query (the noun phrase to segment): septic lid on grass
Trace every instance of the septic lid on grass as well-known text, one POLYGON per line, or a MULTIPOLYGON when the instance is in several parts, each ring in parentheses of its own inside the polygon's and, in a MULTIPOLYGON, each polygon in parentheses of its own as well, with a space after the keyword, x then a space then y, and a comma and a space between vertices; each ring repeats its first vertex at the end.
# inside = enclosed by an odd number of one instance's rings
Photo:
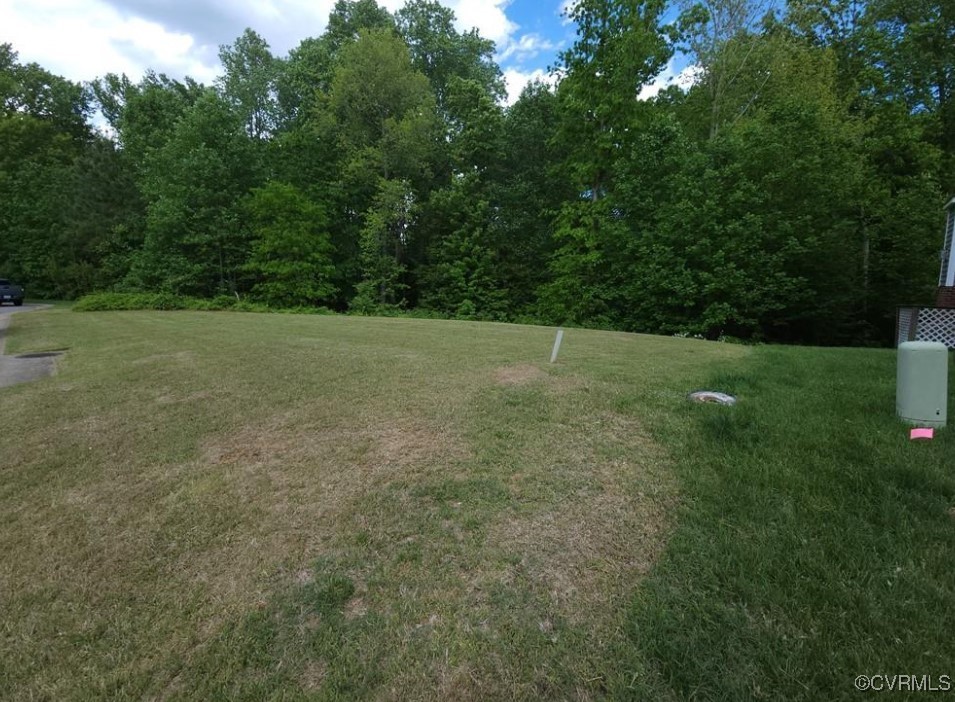
POLYGON ((706 390, 694 391, 688 395, 688 399, 694 402, 718 404, 723 405, 734 405, 737 399, 733 396, 722 392, 706 390))

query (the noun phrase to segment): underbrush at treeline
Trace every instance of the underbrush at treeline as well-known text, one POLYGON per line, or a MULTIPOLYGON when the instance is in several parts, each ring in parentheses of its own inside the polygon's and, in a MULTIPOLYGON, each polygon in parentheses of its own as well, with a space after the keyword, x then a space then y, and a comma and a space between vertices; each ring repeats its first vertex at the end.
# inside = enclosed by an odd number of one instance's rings
MULTIPOLYGON (((226 295, 221 295, 210 299, 164 293, 140 293, 102 292, 84 296, 73 305, 73 310, 82 312, 151 310, 166 311, 182 310, 195 311, 226 311, 264 313, 307 314, 330 315, 339 313, 324 306, 297 306, 279 307, 226 295)), ((437 311, 422 309, 404 309, 391 306, 381 306, 368 311, 351 313, 366 316, 402 317, 428 319, 463 319, 481 321, 504 321, 488 319, 479 315, 463 315, 452 317, 437 311)), ((543 322, 529 317, 506 320, 515 323, 537 325, 543 322)))
POLYGON ((237 311, 256 312, 282 312, 306 314, 331 314, 331 311, 323 307, 311 307, 275 308, 261 303, 246 301, 228 296, 220 296, 208 299, 176 295, 169 293, 125 293, 105 292, 85 296, 76 302, 73 307, 74 311, 122 311, 145 310, 237 311))
MULTIPOLYGON (((209 299, 177 295, 169 293, 130 293, 104 292, 84 296, 73 305, 73 310, 82 312, 155 310, 162 311, 184 310, 195 311, 235 311, 239 312, 305 314, 336 314, 325 306, 307 306, 275 307, 264 303, 249 301, 225 295, 219 296, 209 299)), ((440 318, 438 313, 415 313, 415 316, 440 318)), ((382 315, 386 314, 388 310, 382 310, 382 315)))

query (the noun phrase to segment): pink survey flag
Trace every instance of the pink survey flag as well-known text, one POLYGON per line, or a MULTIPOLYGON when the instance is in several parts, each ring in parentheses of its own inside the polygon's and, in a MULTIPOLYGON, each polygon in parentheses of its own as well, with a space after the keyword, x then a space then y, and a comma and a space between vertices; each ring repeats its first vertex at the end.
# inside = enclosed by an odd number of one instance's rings
POLYGON ((932 439, 934 435, 934 429, 930 428, 916 428, 911 430, 910 435, 910 439, 932 439))

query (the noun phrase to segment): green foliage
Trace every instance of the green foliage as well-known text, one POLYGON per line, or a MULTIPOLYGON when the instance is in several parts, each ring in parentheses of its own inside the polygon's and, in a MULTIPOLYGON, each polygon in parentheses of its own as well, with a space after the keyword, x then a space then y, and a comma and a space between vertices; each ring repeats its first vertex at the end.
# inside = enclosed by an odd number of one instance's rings
POLYGON ((80 312, 110 311, 133 310, 164 310, 209 309, 207 301, 191 298, 180 297, 167 293, 118 293, 106 292, 87 295, 81 298, 73 305, 72 310, 80 312))
POLYGON ((407 238, 408 228, 413 216, 414 199, 408 183, 404 181, 382 180, 379 186, 379 192, 367 214, 360 242, 362 279, 356 288, 356 294, 349 307, 355 311, 366 313, 405 305, 404 293, 408 286, 401 281, 406 268, 400 261, 402 248, 407 238))
POLYGON ((438 122, 433 96, 427 78, 413 68, 407 47, 397 35, 388 30, 362 31, 357 40, 345 46, 331 85, 326 116, 334 123, 328 131, 335 135, 341 147, 343 177, 349 190, 344 207, 360 216, 347 231, 352 238, 343 242, 342 249, 350 248, 354 253, 354 294, 349 302, 349 308, 364 311, 405 305, 408 284, 405 278, 407 253, 413 237, 414 209, 421 195, 431 185, 433 156, 439 140, 438 122))
POLYGON ((507 112, 502 130, 502 157, 495 174, 499 179, 494 190, 497 200, 495 223, 498 229, 494 248, 498 258, 497 269, 514 315, 534 316, 538 306, 538 291, 550 278, 549 266, 555 251, 554 222, 556 213, 579 196, 579 191, 575 184, 564 176, 560 167, 564 157, 562 143, 552 138, 561 120, 559 99, 553 90, 540 83, 530 83, 516 102, 507 112))
POLYGON ((455 317, 467 319, 501 319, 507 316, 508 306, 507 282, 501 274, 502 232, 499 214, 502 188, 498 187, 506 152, 504 115, 483 86, 475 80, 456 79, 451 83, 446 105, 451 129, 449 155, 453 178, 447 186, 433 192, 427 207, 429 235, 428 265, 423 268, 421 305, 455 317))
POLYGON ((694 88, 673 110, 659 101, 656 116, 635 136, 628 155, 603 171, 603 181, 614 186, 563 209, 554 234, 560 245, 551 264, 554 280, 541 290, 542 313, 550 320, 660 332, 685 332, 715 338, 725 335, 830 344, 869 343, 891 339, 895 305, 914 295, 928 300, 935 270, 931 254, 940 230, 937 211, 913 206, 917 197, 930 204, 941 201, 934 174, 939 166, 910 116, 897 122, 898 112, 881 105, 867 120, 854 115, 855 103, 846 97, 837 54, 779 32, 760 36, 736 36, 725 43, 746 58, 746 69, 735 76, 732 90, 722 90, 720 129, 710 130, 712 115, 695 107, 713 100, 706 82, 694 88), (924 223, 904 238, 896 225, 900 218, 924 223), (904 284, 901 276, 884 274, 908 270, 904 284))
POLYGON ((560 139, 569 157, 566 163, 567 174, 595 200, 613 191, 613 183, 610 171, 621 150, 637 130, 646 105, 635 99, 642 87, 662 71, 673 51, 660 25, 665 4, 662 0, 611 2, 607 0, 580 0, 571 6, 569 16, 577 25, 577 37, 573 46, 560 55, 566 75, 557 89, 562 105, 560 139))
POLYGON ((18 55, 9 43, 1 43, 0 48, 0 114, 7 118, 19 115, 29 115, 48 123, 55 131, 75 140, 83 140, 88 136, 89 128, 87 121, 92 112, 90 96, 87 88, 50 73, 36 63, 22 64, 18 62, 18 55))
POLYGON ((429 205, 433 212, 443 212, 451 232, 439 238, 430 256, 430 266, 425 270, 423 283, 426 291, 421 300, 421 305, 453 317, 464 319, 501 319, 506 317, 508 302, 493 249, 493 239, 489 230, 494 226, 489 202, 474 199, 474 190, 467 185, 468 179, 462 178, 447 190, 435 193, 429 205))
POLYGON ((221 47, 218 55, 226 72, 218 83, 224 99, 231 103, 244 122, 247 135, 253 139, 266 138, 278 125, 278 106, 275 98, 277 79, 281 71, 280 62, 273 57, 265 40, 248 27, 241 36, 230 46, 221 47))
POLYGON ((295 132, 301 134, 310 113, 316 108, 318 97, 328 90, 331 78, 333 62, 333 54, 327 40, 306 37, 289 55, 280 65, 280 72, 276 79, 276 97, 282 126, 295 132))
POLYGON ((252 231, 252 252, 244 270, 254 275, 252 295, 272 306, 312 305, 330 301, 337 291, 332 281, 334 273, 331 257, 331 244, 325 226, 325 215, 321 208, 311 202, 293 186, 272 181, 262 188, 254 190, 245 203, 245 209, 252 231))
POLYGON ((826 53, 812 52, 783 40, 767 40, 767 46, 756 46, 750 59, 756 66, 765 58, 771 79, 763 81, 761 101, 706 143, 695 163, 671 183, 676 190, 676 210, 661 213, 656 231, 668 232, 660 243, 676 255, 690 277, 695 299, 682 301, 682 314, 665 315, 680 320, 681 328, 716 338, 719 334, 784 336, 787 325, 802 325, 802 338, 819 342, 829 333, 831 342, 852 311, 852 296, 861 284, 858 255, 862 240, 854 247, 846 212, 864 184, 862 166, 856 154, 858 132, 837 100, 832 63, 826 53))
POLYGON ((400 39, 389 30, 361 31, 358 39, 345 48, 333 78, 329 98, 329 107, 337 119, 337 128, 341 145, 349 152, 355 165, 383 178, 402 177, 420 177, 422 168, 427 168, 429 150, 435 138, 434 98, 426 77, 413 69, 408 49, 400 39))
POLYGON ((162 147, 172 135, 176 125, 183 115, 202 96, 203 88, 190 78, 180 82, 169 78, 163 74, 147 73, 138 84, 132 84, 125 75, 108 74, 103 78, 93 82, 92 88, 101 110, 116 133, 116 139, 129 161, 138 171, 144 168, 147 155, 152 151, 162 147))
POLYGON ((332 53, 336 54, 351 43, 358 39, 362 31, 381 30, 393 30, 395 25, 393 16, 384 8, 380 7, 375 0, 337 0, 329 17, 327 29, 324 38, 332 53))
MULTIPOLYGON (((3 275, 23 282, 34 295, 45 297, 69 297, 97 278, 98 257, 90 250, 96 243, 84 241, 84 228, 90 221, 83 215, 78 221, 70 218, 80 190, 85 190, 84 195, 103 196, 102 181, 80 182, 76 176, 84 167, 84 155, 101 153, 102 141, 93 137, 86 120, 90 112, 90 96, 84 88, 48 72, 36 64, 19 64, 17 55, 9 44, 0 44, 0 168, 0 268, 4 269, 3 275)), ((117 190, 122 193, 123 183, 117 182, 117 190)))
POLYGON ((145 165, 142 187, 148 203, 144 246, 131 271, 130 284, 147 289, 160 288, 174 293, 208 295, 237 290, 239 272, 247 257, 248 243, 239 218, 239 204, 242 198, 259 181, 258 170, 251 143, 244 133, 240 116, 213 92, 207 91, 184 115, 163 147, 150 153, 145 165))
POLYGON ((928 139, 942 150, 945 162, 942 172, 942 181, 949 192, 955 190, 955 76, 955 7, 946 0, 870 0, 868 13, 875 28, 872 50, 874 61, 885 70, 884 80, 878 86, 889 99, 903 101, 912 112, 925 114, 928 139))
POLYGON ((329 308, 320 306, 292 306, 272 307, 265 303, 253 302, 226 295, 222 295, 211 298, 198 298, 167 293, 140 293, 103 292, 89 294, 82 297, 73 304, 72 311, 81 312, 151 310, 162 311, 188 310, 195 311, 227 311, 260 313, 271 312, 299 314, 331 314, 329 308))
POLYGON ((494 45, 490 40, 484 39, 473 29, 463 34, 458 33, 454 26, 455 16, 451 10, 432 0, 410 0, 396 14, 397 28, 408 45, 414 68, 428 78, 435 95, 440 110, 445 108, 451 83, 455 80, 472 80, 481 86, 481 90, 490 97, 499 100, 505 96, 502 73, 493 61, 494 45))
POLYGON ((534 83, 507 109, 492 41, 457 29, 453 11, 431 0, 412 0, 393 15, 374 0, 337 0, 323 35, 305 38, 286 58, 275 56, 253 28, 219 50, 224 69, 213 90, 148 71, 138 83, 111 73, 83 88, 19 60, 10 45, 0 46, 0 229, 0 267, 41 295, 73 297, 97 290, 254 299, 276 306, 316 306, 390 315, 406 309, 473 319, 528 319, 605 328, 816 344, 884 344, 892 341, 896 305, 932 302, 944 203, 955 191, 953 11, 939 0, 792 0, 765 17, 761 0, 682 1, 676 23, 664 0, 580 0, 567 9, 577 37, 560 56, 556 88, 534 83), (639 100, 642 89, 665 69, 676 47, 690 51, 699 73, 689 90, 671 86, 652 100, 639 100), (94 103, 112 129, 109 140, 87 124, 94 103))

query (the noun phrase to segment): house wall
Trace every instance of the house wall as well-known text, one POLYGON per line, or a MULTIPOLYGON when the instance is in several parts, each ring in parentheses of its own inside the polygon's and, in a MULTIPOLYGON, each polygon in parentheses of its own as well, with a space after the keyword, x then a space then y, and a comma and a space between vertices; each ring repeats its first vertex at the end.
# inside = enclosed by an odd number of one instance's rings
POLYGON ((936 299, 936 306, 943 308, 955 308, 955 286, 941 286, 937 288, 936 299))

